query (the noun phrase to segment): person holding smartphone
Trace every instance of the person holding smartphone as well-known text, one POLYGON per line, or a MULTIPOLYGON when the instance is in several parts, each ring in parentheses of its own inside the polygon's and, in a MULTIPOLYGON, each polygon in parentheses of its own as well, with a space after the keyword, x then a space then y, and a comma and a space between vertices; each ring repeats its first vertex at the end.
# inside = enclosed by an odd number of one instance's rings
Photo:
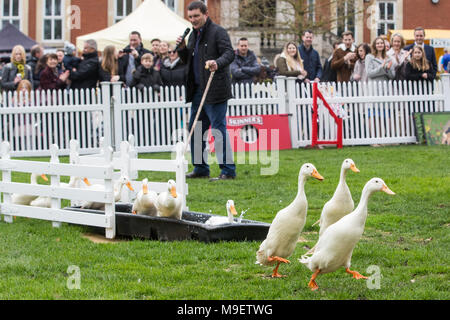
POLYGON ((143 47, 141 35, 138 31, 131 31, 129 38, 129 45, 119 52, 119 75, 121 79, 125 79, 125 84, 129 87, 133 79, 133 73, 141 63, 141 59, 144 54, 151 52, 143 47))

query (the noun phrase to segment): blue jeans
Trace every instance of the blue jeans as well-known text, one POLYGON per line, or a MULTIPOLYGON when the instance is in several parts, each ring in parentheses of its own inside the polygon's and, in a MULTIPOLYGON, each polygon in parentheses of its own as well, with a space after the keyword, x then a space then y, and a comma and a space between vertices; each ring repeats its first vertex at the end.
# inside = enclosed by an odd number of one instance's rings
MULTIPOLYGON (((191 156, 194 167, 194 173, 201 175, 210 175, 210 170, 207 161, 208 154, 205 152, 207 140, 207 131, 211 125, 214 141, 214 146, 221 173, 230 176, 236 176, 233 156, 233 152, 231 148, 230 138, 226 129, 226 123, 227 101, 217 104, 204 104, 191 140, 191 156)), ((195 91, 193 98, 189 123, 189 132, 191 129, 200 104, 203 92, 198 87, 195 91)))

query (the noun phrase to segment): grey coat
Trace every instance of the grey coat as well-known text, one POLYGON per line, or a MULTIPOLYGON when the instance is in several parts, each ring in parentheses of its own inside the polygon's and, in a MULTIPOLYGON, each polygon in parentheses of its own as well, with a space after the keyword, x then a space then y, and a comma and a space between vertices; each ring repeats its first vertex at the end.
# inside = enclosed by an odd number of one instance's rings
POLYGON ((387 81, 391 80, 395 78, 395 68, 394 63, 389 70, 387 66, 391 59, 387 57, 386 60, 385 66, 383 66, 383 60, 376 58, 373 54, 368 54, 365 59, 365 63, 366 73, 369 81, 387 81))
MULTIPOLYGON (((17 67, 12 63, 7 63, 3 68, 2 78, 1 82, 2 86, 2 89, 5 90, 12 91, 17 89, 18 83, 16 84, 14 83, 14 79, 15 79, 18 72, 17 67)), ((25 65, 25 76, 23 80, 29 80, 33 87, 33 83, 31 67, 29 65, 25 65)))

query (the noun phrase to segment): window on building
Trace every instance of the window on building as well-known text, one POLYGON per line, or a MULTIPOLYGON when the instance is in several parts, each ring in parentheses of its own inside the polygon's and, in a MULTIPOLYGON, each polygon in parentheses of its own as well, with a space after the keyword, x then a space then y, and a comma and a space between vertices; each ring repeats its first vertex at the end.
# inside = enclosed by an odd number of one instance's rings
POLYGON ((62 40, 63 36, 64 5, 63 0, 44 0, 44 16, 43 23, 44 21, 43 36, 43 40, 48 41, 55 41, 62 40))
POLYGON ((174 0, 160 0, 165 3, 167 7, 169 7, 171 10, 176 11, 176 1, 174 0))
POLYGON ((356 15, 355 6, 355 0, 338 0, 336 4, 337 6, 337 10, 336 14, 337 20, 336 19, 337 27, 337 35, 341 35, 345 31, 351 31, 356 39, 355 28, 355 13, 356 15))
POLYGON ((134 10, 136 6, 136 0, 116 0, 115 3, 115 10, 114 23, 116 23, 122 20, 134 10))
POLYGON ((2 1, 1 2, 1 23, 2 21, 1 27, 3 28, 5 22, 9 22, 10 23, 19 29, 20 29, 20 14, 21 10, 20 5, 20 0, 4 0, 2 1))
POLYGON ((382 1, 378 3, 378 13, 379 11, 378 23, 377 36, 383 35, 387 35, 388 31, 391 29, 395 29, 395 18, 394 20, 395 12, 394 14, 395 7, 395 3, 391 1, 382 1))
POLYGON ((308 18, 309 22, 315 22, 315 0, 308 0, 308 18))

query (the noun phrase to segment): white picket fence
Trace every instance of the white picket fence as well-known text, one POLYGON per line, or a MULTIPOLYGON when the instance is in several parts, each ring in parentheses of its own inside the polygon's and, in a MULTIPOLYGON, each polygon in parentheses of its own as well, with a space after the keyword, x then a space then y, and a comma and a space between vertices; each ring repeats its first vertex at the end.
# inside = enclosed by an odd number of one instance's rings
POLYGON ((13 223, 13 217, 24 217, 52 221, 53 227, 59 227, 62 222, 100 227, 105 228, 106 238, 115 238, 115 207, 113 181, 114 168, 111 163, 113 151, 111 147, 105 154, 105 165, 79 164, 69 164, 59 163, 59 151, 57 146, 53 144, 50 149, 51 155, 50 162, 15 160, 11 159, 9 142, 2 142, 2 155, 0 161, 0 169, 2 173, 2 178, 0 182, 0 193, 4 195, 0 205, 0 213, 4 216, 4 220, 9 223, 13 223), (87 189, 60 186, 60 176, 86 177, 90 179, 101 179, 106 188, 100 192, 87 189), (105 209, 104 214, 95 214, 61 209, 61 199, 67 199, 71 201, 92 201, 105 203, 105 209), (15 193, 51 198, 51 208, 33 207, 23 205, 13 204, 11 197, 15 193), (46 185, 12 182, 12 172, 44 174, 50 177, 51 185, 46 185))
MULTIPOLYGON (((69 90, 49 92, 33 92, 28 96, 21 97, 14 93, 4 94, 0 100, 0 141, 8 141, 11 146, 11 156, 49 156, 50 144, 60 145, 60 153, 66 155, 70 153, 70 139, 79 140, 81 154, 99 153, 100 149, 100 137, 115 148, 131 134, 137 139, 135 147, 138 152, 171 151, 177 142, 186 138, 191 104, 185 102, 185 87, 164 87, 158 92, 147 90, 123 89, 120 83, 102 83, 98 90, 69 90)), ((448 111, 450 107, 450 75, 442 75, 442 80, 427 84, 424 88, 416 82, 355 83, 321 84, 328 87, 325 96, 330 104, 343 106, 346 114, 344 121, 344 145, 400 143, 412 143, 416 141, 413 119, 414 112, 427 112, 448 111)), ((290 114, 291 145, 295 148, 311 144, 311 115, 312 109, 311 84, 297 84, 294 78, 277 77, 275 83, 234 86, 233 90, 234 98, 228 101, 228 116, 271 114, 290 114)), ((319 140, 329 140, 334 138, 337 129, 325 109, 319 107, 319 140)))
MULTIPOLYGON (((328 103, 340 111, 343 118, 343 145, 352 145, 411 143, 416 142, 415 128, 413 114, 417 112, 436 112, 445 111, 445 90, 450 91, 450 87, 442 81, 427 82, 422 88, 422 83, 402 81, 390 81, 388 82, 355 82, 331 84, 321 84, 322 90, 328 103)), ((311 144, 312 92, 310 85, 298 85, 288 80, 288 92, 295 92, 295 97, 289 99, 289 109, 292 113, 291 122, 291 135, 293 147, 302 147, 311 144)), ((319 140, 336 140, 337 127, 333 119, 321 102, 319 102, 319 140)))
MULTIPOLYGON (((59 162, 60 149, 53 143, 50 148, 51 158, 50 162, 18 160, 11 160, 10 146, 8 142, 2 142, 1 149, 0 170, 2 174, 0 182, 0 213, 8 223, 13 223, 13 217, 17 216, 52 221, 53 227, 60 227, 62 222, 105 228, 106 238, 114 238, 116 233, 114 181, 123 175, 129 179, 134 190, 133 192, 122 190, 120 202, 133 203, 137 194, 142 188, 142 181, 138 180, 140 171, 147 171, 171 172, 175 174, 177 192, 182 199, 182 210, 188 210, 186 199, 188 192, 188 187, 186 183, 186 174, 188 166, 183 154, 184 144, 180 142, 176 145, 176 154, 175 159, 168 160, 154 159, 139 159, 134 146, 134 137, 130 136, 128 141, 121 141, 119 152, 114 152, 110 146, 106 145, 104 139, 100 139, 101 148, 99 153, 90 155, 79 155, 79 142, 75 140, 70 140, 70 160, 68 164, 63 164, 59 162), (91 201, 105 203, 105 209, 104 214, 96 214, 65 209, 61 209, 61 199, 70 200, 71 205, 75 206, 86 201, 91 201), (98 191, 87 188, 72 188, 60 185, 60 176, 66 176, 88 178, 91 183, 99 183, 105 186, 104 191, 98 191), (51 208, 46 208, 22 205, 12 203, 12 197, 14 193, 51 198, 51 208), (12 172, 44 174, 50 177, 50 185, 44 185, 14 182, 12 180, 12 172)), ((149 189, 159 193, 167 190, 167 182, 149 181, 149 189)))

